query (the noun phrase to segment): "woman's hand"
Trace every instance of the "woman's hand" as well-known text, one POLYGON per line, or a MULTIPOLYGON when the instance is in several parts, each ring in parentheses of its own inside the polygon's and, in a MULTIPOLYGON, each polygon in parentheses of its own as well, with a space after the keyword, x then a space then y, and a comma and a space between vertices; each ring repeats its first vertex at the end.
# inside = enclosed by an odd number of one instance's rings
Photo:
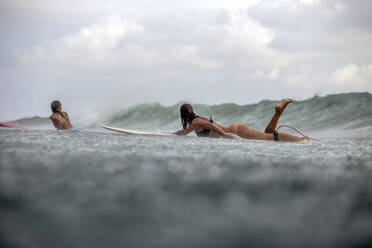
POLYGON ((226 133, 226 137, 224 138, 233 139, 242 139, 240 137, 234 134, 230 133, 226 133))
POLYGON ((182 129, 173 133, 174 134, 184 136, 188 134, 194 130, 192 126, 190 125, 188 125, 186 129, 182 129))
POLYGON ((234 134, 230 133, 226 133, 224 138, 233 139, 235 139, 236 138, 234 134))

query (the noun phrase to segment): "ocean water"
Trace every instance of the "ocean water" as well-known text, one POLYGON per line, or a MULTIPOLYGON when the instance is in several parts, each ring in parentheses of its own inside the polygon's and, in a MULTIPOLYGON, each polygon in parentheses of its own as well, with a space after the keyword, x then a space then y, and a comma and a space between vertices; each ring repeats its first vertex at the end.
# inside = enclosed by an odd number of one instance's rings
MULTIPOLYGON (((26 131, 4 128, 0 128, 0 247, 241 247, 372 247, 372 100, 370 93, 360 93, 318 97, 289 105, 279 124, 290 124, 321 141, 290 143, 263 141, 198 138, 193 135, 185 137, 174 137, 127 135, 101 130, 95 122, 80 126, 86 131, 60 131, 50 130, 38 119, 39 130, 26 131)), ((143 104, 111 114, 96 122, 115 126, 169 132, 180 128, 177 105, 166 107, 156 104, 143 104)), ((212 115, 216 121, 224 124, 237 121, 262 130, 272 114, 276 101, 263 101, 255 105, 240 106, 232 104, 210 106, 204 105, 195 105, 195 110, 198 114, 206 116, 212 115)), ((13 122, 33 126, 24 119, 13 122)))

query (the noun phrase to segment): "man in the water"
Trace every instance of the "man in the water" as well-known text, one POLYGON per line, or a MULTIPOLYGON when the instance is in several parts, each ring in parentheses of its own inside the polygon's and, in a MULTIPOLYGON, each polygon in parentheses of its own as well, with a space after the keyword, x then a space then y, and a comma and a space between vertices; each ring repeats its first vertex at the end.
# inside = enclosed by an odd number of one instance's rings
POLYGON ((72 128, 68 115, 66 112, 62 112, 62 105, 60 101, 56 100, 51 103, 51 109, 53 113, 50 117, 50 119, 53 123, 57 130, 64 130, 72 128))

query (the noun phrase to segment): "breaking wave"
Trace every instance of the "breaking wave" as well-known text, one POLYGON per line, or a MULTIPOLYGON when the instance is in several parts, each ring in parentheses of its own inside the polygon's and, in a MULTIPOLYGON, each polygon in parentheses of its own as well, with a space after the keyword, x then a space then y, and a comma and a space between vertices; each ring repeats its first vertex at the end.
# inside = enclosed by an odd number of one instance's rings
MULTIPOLYGON (((309 100, 298 101, 290 103, 280 119, 279 124, 288 124, 309 132, 318 133, 323 133, 356 132, 362 134, 371 129, 372 125, 372 95, 369 93, 349 93, 345 94, 330 95, 323 97, 315 96, 309 100)), ((147 104, 139 104, 113 113, 106 119, 102 121, 106 124, 122 127, 141 129, 169 131, 181 128, 179 113, 179 107, 183 102, 170 106, 163 106, 159 103, 147 104)), ((273 115, 275 105, 280 101, 264 100, 256 104, 246 105, 240 105, 229 103, 216 105, 196 104, 192 104, 196 114, 209 118, 211 116, 217 122, 227 126, 237 122, 244 124, 254 129, 263 130, 273 115)))
MULTIPOLYGON (((325 136, 363 136, 371 132, 372 128, 372 95, 366 92, 364 93, 350 93, 330 95, 322 97, 318 96, 302 101, 296 101, 288 105, 278 124, 287 124, 295 127, 310 134, 325 136)), ((146 130, 171 132, 181 128, 179 113, 179 106, 185 102, 181 102, 170 106, 164 106, 158 103, 149 103, 139 104, 129 107, 102 114, 96 114, 94 119, 86 118, 92 113, 82 113, 78 116, 72 116, 72 123, 79 127, 86 129, 98 129, 100 125, 104 124, 112 126, 146 130)), ((256 104, 240 105, 232 103, 226 103, 215 105, 200 104, 192 103, 195 113, 208 118, 211 116, 215 122, 228 126, 237 122, 244 124, 254 129, 260 130, 264 130, 273 115, 275 105, 280 101, 268 100, 263 100, 256 104)), ((36 117, 24 118, 11 122, 12 124, 39 129, 54 129, 48 118, 36 117)), ((290 132, 290 130, 285 130, 285 132, 290 132)))

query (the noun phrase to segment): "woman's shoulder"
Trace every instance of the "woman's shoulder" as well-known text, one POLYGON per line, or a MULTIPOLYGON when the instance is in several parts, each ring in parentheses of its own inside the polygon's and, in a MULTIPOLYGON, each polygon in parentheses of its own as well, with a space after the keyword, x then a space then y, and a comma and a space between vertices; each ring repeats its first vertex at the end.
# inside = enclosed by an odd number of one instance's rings
POLYGON ((49 119, 52 120, 58 118, 58 114, 56 113, 52 113, 54 114, 50 115, 49 119))
POLYGON ((203 117, 197 116, 196 116, 192 122, 194 124, 206 124, 211 122, 207 119, 203 117))

